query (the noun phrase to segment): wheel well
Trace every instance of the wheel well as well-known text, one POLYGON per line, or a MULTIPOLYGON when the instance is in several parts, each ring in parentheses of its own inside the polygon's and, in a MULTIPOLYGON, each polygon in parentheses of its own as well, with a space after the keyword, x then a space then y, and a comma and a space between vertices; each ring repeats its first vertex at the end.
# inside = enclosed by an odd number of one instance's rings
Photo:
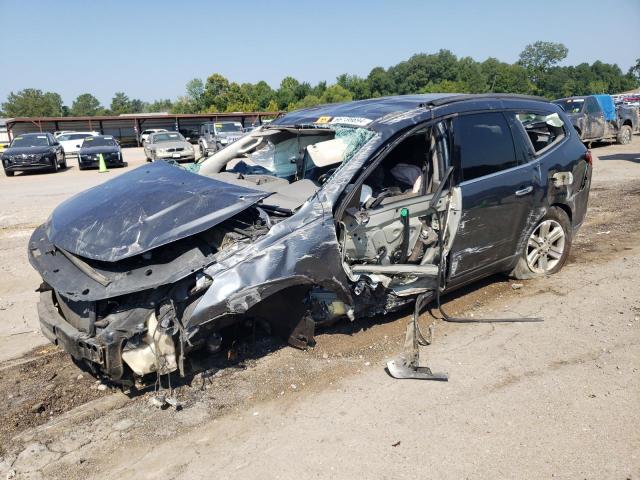
POLYGON ((555 203, 556 204, 552 204, 551 207, 556 207, 563 210, 567 215, 570 221, 572 221, 572 212, 570 208, 566 205, 565 204, 555 203))
POLYGON ((630 119, 628 119, 624 121, 623 124, 624 125, 631 127, 632 127, 632 123, 630 119))

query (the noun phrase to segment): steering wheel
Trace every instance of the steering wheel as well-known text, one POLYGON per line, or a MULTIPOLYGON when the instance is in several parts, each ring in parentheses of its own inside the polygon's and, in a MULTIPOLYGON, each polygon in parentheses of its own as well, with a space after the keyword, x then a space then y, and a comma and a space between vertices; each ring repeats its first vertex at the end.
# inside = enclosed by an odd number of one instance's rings
POLYGON ((337 167, 330 169, 326 172, 322 174, 318 177, 317 182, 321 185, 323 185, 326 181, 337 169, 337 167))

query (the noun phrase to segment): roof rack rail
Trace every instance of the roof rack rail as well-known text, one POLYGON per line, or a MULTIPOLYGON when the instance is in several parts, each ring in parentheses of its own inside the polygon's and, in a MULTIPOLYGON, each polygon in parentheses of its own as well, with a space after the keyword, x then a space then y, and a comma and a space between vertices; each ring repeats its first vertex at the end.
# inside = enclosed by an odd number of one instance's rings
POLYGON ((549 102, 547 99, 537 96, 517 94, 499 93, 488 93, 486 94, 457 94, 432 100, 420 105, 428 108, 429 107, 436 107, 444 105, 468 100, 489 99, 512 99, 531 100, 549 102))

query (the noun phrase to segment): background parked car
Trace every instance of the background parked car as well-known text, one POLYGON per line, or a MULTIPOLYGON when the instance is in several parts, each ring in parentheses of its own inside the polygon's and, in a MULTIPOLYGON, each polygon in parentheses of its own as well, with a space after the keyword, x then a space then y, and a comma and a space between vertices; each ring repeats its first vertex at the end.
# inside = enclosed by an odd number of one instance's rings
POLYGON ((80 149, 85 138, 92 136, 98 136, 100 133, 93 131, 86 132, 76 132, 59 135, 57 138, 57 140, 61 145, 64 150, 64 152, 67 157, 77 155, 80 149))
POLYGON ((8 148, 2 154, 1 158, 6 176, 14 176, 15 171, 40 170, 46 169, 57 173, 59 168, 67 168, 65 153, 62 147, 56 138, 51 133, 32 133, 30 134, 25 134, 15 137, 8 148))
POLYGON ((200 137, 198 141, 202 155, 206 156, 223 148, 240 138, 244 133, 241 123, 237 122, 208 122, 201 125, 200 132, 200 137))
POLYGON ((152 133, 159 132, 167 132, 167 130, 162 128, 159 128, 155 129, 149 129, 143 130, 140 136, 140 142, 141 146, 145 146, 147 142, 149 137, 152 133))
POLYGON ((188 141, 192 144, 198 144, 198 141, 200 137, 200 134, 197 128, 184 128, 179 130, 179 131, 185 138, 188 141))
POLYGON ((147 161, 163 160, 188 161, 195 161, 195 151, 192 145, 178 132, 171 132, 165 131, 150 134, 144 146, 144 150, 147 161))
POLYGON ((76 131, 56 131, 53 133, 54 137, 58 138, 61 135, 73 133, 76 131))
POLYGON ((99 135, 101 136, 89 137, 86 138, 78 154, 78 161, 79 169, 82 170, 89 168, 97 168, 99 165, 99 159, 98 155, 102 154, 104 160, 107 167, 125 167, 120 146, 113 136, 107 135, 99 135))

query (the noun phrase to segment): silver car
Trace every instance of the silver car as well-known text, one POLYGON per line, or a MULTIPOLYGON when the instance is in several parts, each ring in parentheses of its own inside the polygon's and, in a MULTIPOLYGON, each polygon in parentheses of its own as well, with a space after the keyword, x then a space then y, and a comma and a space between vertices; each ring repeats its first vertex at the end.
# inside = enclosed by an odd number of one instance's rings
POLYGON ((145 143, 144 150, 147 161, 150 162, 157 160, 173 160, 179 162, 195 161, 195 151, 192 145, 179 132, 157 132, 149 135, 148 139, 145 143))

